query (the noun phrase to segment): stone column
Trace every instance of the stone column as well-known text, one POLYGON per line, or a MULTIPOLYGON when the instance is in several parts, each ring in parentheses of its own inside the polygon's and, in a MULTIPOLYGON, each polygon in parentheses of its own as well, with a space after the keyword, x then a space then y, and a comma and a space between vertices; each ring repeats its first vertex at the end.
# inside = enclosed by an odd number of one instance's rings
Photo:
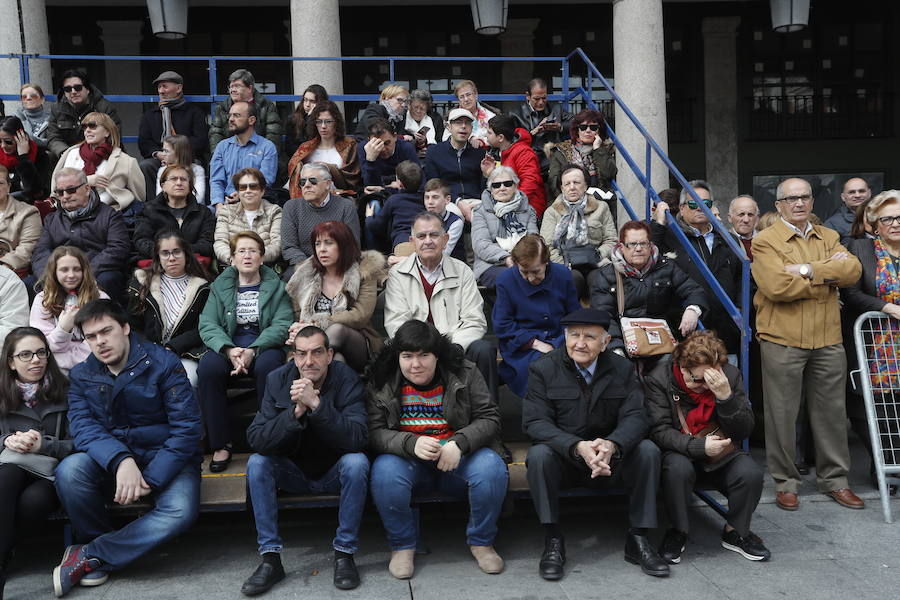
MULTIPOLYGON (((339 0, 290 0, 292 55, 298 57, 337 57, 342 55, 339 7, 339 0)), ((300 95, 307 86, 316 83, 322 85, 330 95, 343 94, 343 80, 342 63, 338 61, 293 61, 294 93, 300 95)))
POLYGON ((727 212, 728 202, 738 194, 738 129, 737 114, 738 104, 736 34, 741 18, 737 16, 709 17, 703 19, 702 28, 704 51, 704 92, 706 178, 713 190, 714 197, 723 215, 727 212))
MULTIPOLYGON (((0 53, 32 53, 49 54, 49 38, 45 4, 45 0, 0 0, 0 15, 3 15, 3 25, 0 29, 0 53)), ((18 94, 21 83, 18 59, 0 59, 0 80, 3 84, 0 92, 7 94, 18 94)), ((53 93, 49 61, 45 60, 31 60, 29 63, 30 81, 41 86, 45 93, 49 94, 53 93)), ((5 104, 6 115, 11 115, 20 106, 18 102, 7 102, 5 104)))
MULTIPOLYGON (((505 32, 499 36, 502 56, 534 56, 534 33, 540 21, 539 19, 508 19, 507 28, 505 32)), ((515 93, 524 94, 527 84, 534 76, 534 62, 524 61, 505 61, 502 65, 502 89, 497 89, 485 86, 485 92, 515 93)), ((518 107, 520 102, 506 102, 506 110, 511 110, 518 107)), ((494 101, 494 105, 500 104, 494 101)))
MULTIPOLYGON (((668 152, 663 36, 662 0, 613 0, 614 87, 617 92, 639 121, 664 151, 668 152)), ((643 137, 620 108, 616 106, 615 118, 617 135, 642 171, 646 171, 645 142, 643 137)), ((645 190, 619 152, 617 159, 618 176, 617 181, 625 196, 639 215, 644 215, 645 190)), ((651 184, 657 190, 669 187, 668 172, 655 154, 651 166, 651 184)), ((620 221, 629 217, 623 208, 619 213, 620 221)))
MULTIPOLYGON (((110 56, 140 56, 141 33, 144 23, 140 21, 98 21, 104 46, 104 54, 110 56)), ((137 61, 106 61, 106 88, 100 90, 105 95, 124 94, 133 95, 143 94, 144 88, 141 63, 137 61)), ((143 108, 142 103, 132 102, 114 102, 122 122, 121 136, 137 136, 143 108)), ((135 144, 128 144, 127 149, 128 153, 139 159, 140 155, 135 144)), ((149 81, 146 90, 150 91, 149 81)))

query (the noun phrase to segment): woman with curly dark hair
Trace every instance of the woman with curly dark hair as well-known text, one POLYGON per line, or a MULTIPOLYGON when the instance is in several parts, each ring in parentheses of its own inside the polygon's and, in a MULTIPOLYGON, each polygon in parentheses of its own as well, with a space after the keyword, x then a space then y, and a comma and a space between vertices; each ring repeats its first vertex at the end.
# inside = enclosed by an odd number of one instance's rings
POLYGON ((20 327, 11 331, 4 341, 2 353, 7 366, 0 370, 0 511, 0 598, 6 579, 6 565, 17 534, 25 535, 31 527, 57 508, 59 503, 54 486, 54 470, 58 461, 72 452, 73 445, 68 433, 67 410, 67 380, 58 367, 43 333, 34 327, 20 327))
POLYGON ((612 141, 606 134, 606 123, 602 113, 595 110, 586 109, 576 114, 572 121, 570 129, 570 139, 553 146, 549 151, 550 161, 548 180, 550 191, 550 197, 557 197, 561 191, 561 179, 563 171, 568 164, 577 164, 589 173, 588 187, 596 187, 610 191, 610 182, 617 174, 615 151, 612 141))
POLYGON ((670 358, 662 361, 645 377, 647 414, 650 425, 650 437, 663 451, 661 489, 673 526, 666 534, 660 548, 660 556, 669 563, 679 563, 687 541, 689 526, 688 509, 695 482, 710 484, 727 496, 729 509, 721 540, 722 547, 740 554, 749 560, 766 561, 771 555, 760 538, 750 531, 751 517, 759 501, 763 485, 763 470, 749 455, 739 449, 741 441, 750 435, 754 422, 753 414, 743 388, 741 371, 727 362, 726 346, 710 329, 691 333, 675 349, 670 358))
POLYGON ((290 159, 288 167, 291 199, 301 197, 301 187, 298 182, 303 165, 315 162, 320 162, 327 165, 332 177, 333 184, 340 195, 353 195, 362 188, 361 170, 357 150, 357 141, 354 137, 346 135, 344 118, 336 104, 328 99, 317 103, 307 119, 306 124, 308 140, 300 145, 290 159))
POLYGON ((370 450, 376 455, 371 472, 372 495, 385 527, 392 552, 388 571, 397 579, 409 579, 413 574, 418 525, 410 501, 414 488, 417 494, 438 491, 468 498, 470 505, 467 539, 471 552, 483 572, 493 574, 503 571, 503 561, 493 548, 498 519, 507 489, 508 472, 501 454, 499 407, 492 401, 483 377, 473 363, 465 360, 462 349, 437 331, 433 325, 412 319, 402 325, 373 362, 368 373, 369 398, 368 402, 370 450))

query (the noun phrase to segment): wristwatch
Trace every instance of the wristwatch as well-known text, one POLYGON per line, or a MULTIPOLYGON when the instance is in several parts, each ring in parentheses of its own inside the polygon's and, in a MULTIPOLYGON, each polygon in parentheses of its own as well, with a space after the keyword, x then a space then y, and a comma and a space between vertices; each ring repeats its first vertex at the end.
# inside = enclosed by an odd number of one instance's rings
POLYGON ((809 266, 810 265, 804 264, 800 266, 799 272, 802 277, 806 278, 810 278, 811 270, 809 266))

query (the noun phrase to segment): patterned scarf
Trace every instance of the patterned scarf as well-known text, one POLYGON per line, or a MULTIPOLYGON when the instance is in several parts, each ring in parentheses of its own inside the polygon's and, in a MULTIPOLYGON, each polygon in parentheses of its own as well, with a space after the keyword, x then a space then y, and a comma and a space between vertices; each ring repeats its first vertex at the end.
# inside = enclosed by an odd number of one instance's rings
POLYGON ((593 146, 591 145, 574 142, 570 142, 570 152, 566 153, 571 162, 580 166, 586 169, 592 178, 596 176, 596 167, 593 161, 593 146))
POLYGON ((23 382, 16 379, 16 383, 22 395, 22 398, 24 402, 29 408, 34 409, 37 401, 37 393, 40 388, 40 382, 23 382))
POLYGON ((615 269, 627 277, 634 277, 641 278, 651 271, 658 261, 659 257, 659 251, 655 244, 650 243, 651 255, 644 267, 640 269, 636 268, 625 260, 622 252, 623 244, 618 242, 613 249, 610 259, 615 269))
MULTIPOLYGON (((12 154, 7 154, 6 152, 0 151, 0 163, 9 170, 11 171, 18 167, 19 163, 18 150, 12 154)), ((27 154, 29 160, 33 165, 36 161, 38 148, 37 145, 33 140, 29 140, 29 149, 27 154)))
MULTIPOLYGON (((900 324, 894 319, 889 319, 890 326, 887 331, 872 334, 872 347, 869 366, 873 393, 888 393, 900 387, 900 324)), ((891 255, 879 238, 873 241, 876 264, 875 280, 877 297, 887 303, 900 304, 900 277, 891 255)))
POLYGON ((566 212, 557 224, 553 238, 553 247, 560 249, 587 245, 589 241, 586 220, 584 211, 587 203, 587 195, 583 195, 579 202, 571 203, 564 199, 566 212))
POLYGON ((85 164, 82 169, 86 175, 91 175, 95 174, 97 169, 101 163, 109 158, 113 149, 109 143, 105 142, 92 149, 86 142, 80 145, 79 150, 79 154, 85 164))

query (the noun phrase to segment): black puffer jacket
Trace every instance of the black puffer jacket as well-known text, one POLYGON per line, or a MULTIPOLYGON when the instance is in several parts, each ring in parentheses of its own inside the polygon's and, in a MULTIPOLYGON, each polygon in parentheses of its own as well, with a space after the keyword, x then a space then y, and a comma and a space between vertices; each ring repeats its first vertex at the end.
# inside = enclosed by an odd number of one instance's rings
POLYGON ((609 263, 591 272, 588 278, 591 306, 606 311, 613 317, 609 329, 612 339, 610 347, 614 349, 624 347, 619 319, 623 316, 633 317, 666 318, 673 333, 677 331, 683 309, 690 305, 697 305, 705 315, 709 305, 709 301, 702 287, 694 281, 672 260, 666 257, 661 257, 648 274, 641 278, 623 276, 624 292, 624 315, 619 314, 617 300, 617 280, 613 264, 609 263))
POLYGON ((109 115, 122 133, 122 124, 115 105, 105 99, 99 89, 92 85, 90 85, 91 92, 86 103, 82 106, 77 108, 65 99, 65 95, 60 92, 60 101, 52 105, 51 114, 47 131, 48 148, 57 158, 68 148, 84 140, 81 125, 81 119, 90 112, 98 112, 109 115))
POLYGON ((190 245, 194 253, 211 258, 215 257, 213 249, 216 219, 206 207, 198 203, 192 194, 187 197, 187 206, 180 226, 167 202, 164 193, 160 193, 156 198, 145 204, 142 212, 138 215, 135 227, 133 244, 138 259, 153 258, 154 240, 157 233, 164 230, 180 231, 181 235, 190 245))

